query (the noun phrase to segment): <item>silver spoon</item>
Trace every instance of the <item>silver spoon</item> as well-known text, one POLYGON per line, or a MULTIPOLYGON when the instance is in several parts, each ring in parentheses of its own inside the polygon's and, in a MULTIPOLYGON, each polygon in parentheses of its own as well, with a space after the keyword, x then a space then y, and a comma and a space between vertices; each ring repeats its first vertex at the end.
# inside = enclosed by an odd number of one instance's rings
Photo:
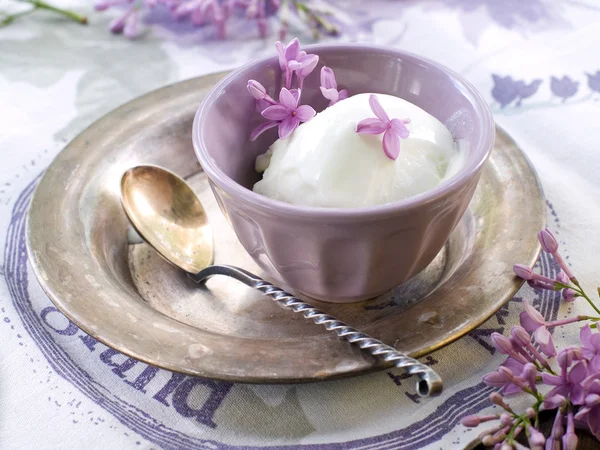
POLYGON ((418 376, 417 391, 421 396, 438 396, 443 388, 442 379, 434 370, 418 361, 317 309, 244 269, 226 265, 213 265, 213 241, 212 232, 201 202, 184 180, 167 170, 156 166, 144 165, 129 169, 123 176, 121 182, 121 198, 124 209, 133 226, 143 239, 169 262, 184 270, 192 280, 198 283, 218 274, 228 276, 264 293, 285 309, 298 313, 329 330, 372 355, 403 369, 409 374, 418 376))

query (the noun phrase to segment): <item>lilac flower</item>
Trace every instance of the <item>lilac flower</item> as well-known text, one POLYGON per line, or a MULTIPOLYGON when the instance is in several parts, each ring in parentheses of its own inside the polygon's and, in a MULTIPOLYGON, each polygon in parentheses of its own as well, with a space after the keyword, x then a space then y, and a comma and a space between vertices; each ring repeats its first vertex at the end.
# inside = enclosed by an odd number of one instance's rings
POLYGON ((600 372, 600 332, 593 333, 589 324, 581 329, 580 334, 580 340, 582 344, 582 350, 583 356, 589 363, 591 372, 600 372))
POLYGON ((550 369, 550 366, 547 360, 531 342, 531 337, 527 331, 521 326, 514 326, 511 330, 511 338, 513 345, 521 354, 525 355, 530 353, 532 357, 531 361, 538 361, 544 368, 550 369))
POLYGON ((296 76, 298 81, 298 88, 302 89, 304 80, 315 68, 319 60, 318 55, 311 54, 301 51, 298 57, 298 61, 290 61, 288 66, 292 69, 296 76))
POLYGON ((556 350, 553 343, 552 336, 548 330, 546 324, 546 322, 543 317, 533 306, 529 304, 527 300, 524 300, 524 310, 520 315, 520 322, 522 327, 528 332, 532 333, 542 352, 546 355, 551 357, 556 355, 556 350))
POLYGON ((520 377, 523 371, 524 365, 522 362, 518 361, 513 358, 509 357, 505 361, 498 369, 496 372, 491 372, 483 377, 483 381, 486 385, 494 387, 502 387, 502 393, 506 395, 511 395, 522 391, 522 383, 520 383, 520 377))
POLYGON ((357 125, 355 131, 360 134, 379 134, 384 133, 383 140, 383 146, 384 152, 391 160, 396 160, 399 154, 400 148, 400 139, 406 139, 409 135, 409 131, 405 124, 410 122, 405 119, 390 119, 374 94, 371 94, 369 100, 370 106, 377 118, 370 118, 360 121, 357 125))
POLYGON ((542 379, 545 384, 556 386, 547 394, 547 398, 551 398, 556 395, 560 395, 564 397, 569 397, 572 404, 579 405, 584 404, 585 392, 582 384, 588 375, 587 362, 580 360, 583 358, 581 348, 577 347, 567 347, 560 352, 557 358, 561 371, 561 375, 554 375, 547 373, 542 373, 542 379), (576 363, 569 371, 569 368, 575 361, 576 363))
POLYGON ((552 93, 561 98, 563 102, 577 93, 579 82, 571 80, 568 76, 563 76, 562 80, 553 76, 551 78, 551 89, 552 93))
POLYGON ((494 99, 499 102, 502 108, 509 104, 518 97, 519 94, 516 83, 514 81, 511 76, 501 77, 495 74, 491 74, 494 82, 494 86, 491 93, 494 99))
POLYGON ((196 25, 201 25, 208 22, 212 22, 216 27, 218 37, 222 39, 225 37, 225 24, 228 18, 228 14, 226 9, 221 4, 218 0, 188 0, 173 7, 173 16, 178 19, 189 16, 191 17, 191 21, 196 25))
POLYGON ((291 134, 300 123, 310 120, 316 113, 314 109, 307 105, 298 106, 300 96, 296 97, 287 89, 282 87, 279 98, 279 104, 267 107, 262 113, 264 117, 272 121, 278 122, 280 139, 284 139, 291 134))
POLYGON ((330 100, 329 107, 340 101, 348 97, 348 90, 344 89, 338 91, 336 79, 333 71, 331 68, 324 66, 321 70, 320 78, 321 82, 320 91, 321 89, 322 94, 326 99, 330 100))
POLYGON ((600 70, 595 73, 596 74, 592 74, 586 73, 586 74, 588 78, 588 85, 591 90, 598 92, 600 92, 600 70))
POLYGON ((587 423, 588 427, 593 435, 600 441, 600 381, 598 378, 599 374, 596 373, 590 377, 591 382, 583 381, 587 389, 587 394, 584 401, 584 405, 577 413, 574 417, 577 420, 587 423))

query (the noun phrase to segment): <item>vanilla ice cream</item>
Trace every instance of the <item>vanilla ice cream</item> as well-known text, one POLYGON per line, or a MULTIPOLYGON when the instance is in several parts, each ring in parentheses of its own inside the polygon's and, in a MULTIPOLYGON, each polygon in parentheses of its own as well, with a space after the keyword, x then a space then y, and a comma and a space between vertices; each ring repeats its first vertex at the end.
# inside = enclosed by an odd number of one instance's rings
POLYGON ((264 171, 263 178, 255 184, 253 190, 262 195, 297 205, 346 208, 371 206, 393 202, 430 190, 457 172, 463 165, 465 151, 461 150, 446 127, 438 120, 412 103, 390 95, 376 94, 380 103, 390 118, 408 119, 409 137, 401 140, 399 157, 394 161, 385 155, 382 145, 382 135, 357 134, 356 126, 361 120, 375 116, 369 105, 370 94, 360 94, 352 96, 329 107, 307 122, 301 125, 286 139, 276 141, 265 154, 258 157, 256 163, 256 171, 264 171))

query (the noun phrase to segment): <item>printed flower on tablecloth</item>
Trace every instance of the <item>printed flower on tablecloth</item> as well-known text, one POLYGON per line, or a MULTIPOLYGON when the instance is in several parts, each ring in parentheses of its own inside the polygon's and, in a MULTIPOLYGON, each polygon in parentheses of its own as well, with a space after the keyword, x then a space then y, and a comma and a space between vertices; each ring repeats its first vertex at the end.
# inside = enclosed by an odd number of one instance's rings
POLYGON ((563 102, 577 93, 579 85, 579 81, 573 81, 569 76, 564 76, 560 79, 556 77, 552 76, 551 81, 550 87, 553 94, 561 98, 563 102))
POLYGON ((494 84, 492 91, 493 98, 500 103, 502 109, 503 108, 518 98, 516 106, 520 106, 523 100, 532 96, 537 92, 542 83, 542 79, 536 79, 528 83, 523 80, 515 80, 510 76, 502 77, 492 73, 494 84))
POLYGON ((599 70, 594 74, 585 73, 588 79, 588 84, 589 88, 593 91, 600 92, 600 70, 599 70))

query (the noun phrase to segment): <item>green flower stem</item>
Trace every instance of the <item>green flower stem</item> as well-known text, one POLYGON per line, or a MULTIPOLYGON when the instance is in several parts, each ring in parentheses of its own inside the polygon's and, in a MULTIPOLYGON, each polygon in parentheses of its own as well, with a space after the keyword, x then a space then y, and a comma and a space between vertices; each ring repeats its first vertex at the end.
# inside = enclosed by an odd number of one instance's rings
MULTIPOLYGON (((578 295, 586 299, 586 300, 596 313, 600 315, 600 310, 589 297, 585 292, 578 281, 578 280, 572 278, 573 285, 566 285, 562 283, 557 282, 555 285, 555 290, 567 289, 571 289, 575 291, 578 295)), ((588 320, 598 321, 600 318, 589 318, 588 320)), ((600 297, 600 288, 598 288, 598 293, 600 297)))
POLYGON ((16 0, 22 3, 32 4, 33 8, 27 11, 9 16, 8 16, 1 22, 3 25, 7 25, 17 18, 31 13, 37 10, 41 9, 50 11, 64 16, 71 20, 72 20, 81 24, 87 24, 88 21, 86 16, 81 15, 71 11, 56 7, 41 0, 16 0))
MULTIPOLYGON (((299 13, 303 14, 312 22, 323 29, 327 34, 332 35, 338 35, 338 31, 337 27, 325 19, 322 14, 316 12, 306 4, 299 1, 295 1, 294 4, 299 13)), ((318 30, 314 29, 315 33, 318 35, 318 30)))
POLYGON ((586 299, 586 300, 589 304, 596 312, 596 313, 600 314, 600 310, 589 297, 584 291, 583 288, 579 287, 579 288, 577 291, 582 297, 586 299))
POLYGON ((28 10, 17 13, 10 15, 5 15, 5 16, 0 22, 0 27, 9 25, 11 23, 15 20, 23 16, 29 15, 29 14, 33 13, 36 9, 37 8, 33 8, 28 10))

